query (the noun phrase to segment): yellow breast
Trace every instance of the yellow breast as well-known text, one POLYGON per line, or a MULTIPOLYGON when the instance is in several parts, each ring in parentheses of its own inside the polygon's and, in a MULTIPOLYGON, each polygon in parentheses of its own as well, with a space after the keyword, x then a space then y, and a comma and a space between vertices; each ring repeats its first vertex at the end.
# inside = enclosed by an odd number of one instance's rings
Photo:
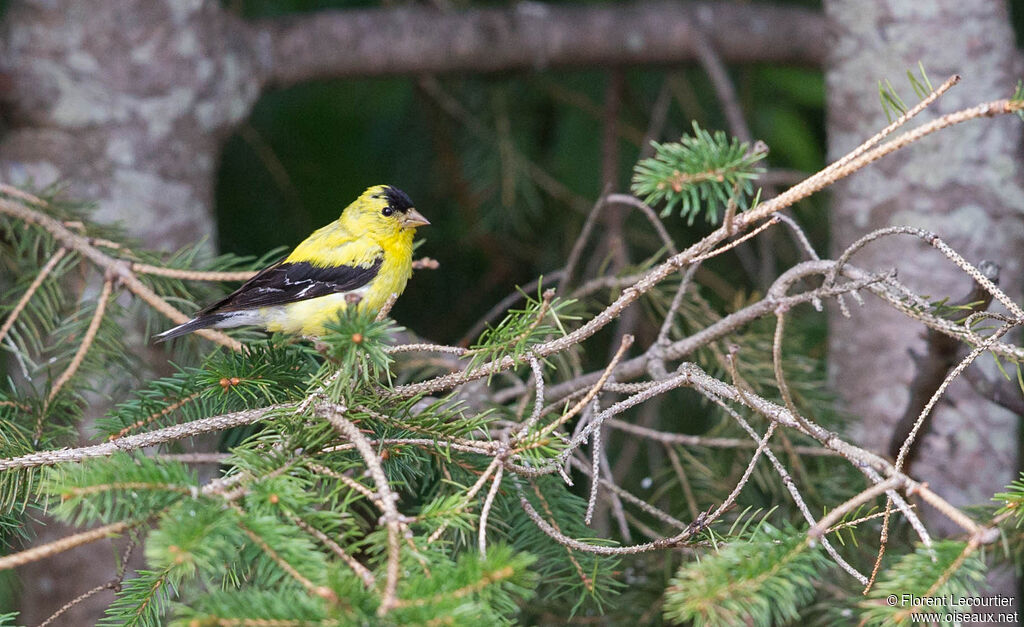
MULTIPOLYGON (((263 308, 259 312, 269 331, 312 336, 325 334, 325 324, 334 319, 349 306, 352 296, 359 296, 358 306, 361 311, 378 311, 386 302, 392 293, 402 294, 411 275, 412 248, 413 232, 406 231, 373 242, 368 246, 346 247, 345 259, 338 257, 332 262, 349 264, 373 262, 366 254, 372 248, 383 252, 383 261, 377 274, 367 285, 347 293, 338 293, 288 304, 283 306, 263 308)), ((297 249, 289 258, 296 257, 297 249)))

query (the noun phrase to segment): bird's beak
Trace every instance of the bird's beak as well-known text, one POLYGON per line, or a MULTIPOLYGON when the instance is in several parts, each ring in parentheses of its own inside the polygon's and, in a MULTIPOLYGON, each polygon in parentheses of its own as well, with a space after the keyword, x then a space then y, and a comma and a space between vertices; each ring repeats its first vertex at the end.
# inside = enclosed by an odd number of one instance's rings
POLYGON ((430 222, 420 213, 415 208, 411 208, 405 212, 402 222, 403 226, 410 228, 414 228, 420 226, 430 225, 430 222))

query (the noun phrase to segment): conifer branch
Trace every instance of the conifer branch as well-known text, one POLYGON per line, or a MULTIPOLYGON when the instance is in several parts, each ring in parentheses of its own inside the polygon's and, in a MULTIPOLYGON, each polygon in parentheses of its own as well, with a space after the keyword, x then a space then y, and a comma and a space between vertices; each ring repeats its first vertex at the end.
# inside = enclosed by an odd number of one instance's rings
POLYGON ((286 560, 255 532, 244 524, 240 522, 240 527, 245 534, 284 571, 292 578, 301 584, 310 593, 337 604, 338 599, 333 591, 325 586, 318 586, 303 575, 291 564, 286 560))
POLYGON ((122 533, 138 523, 117 522, 66 537, 16 553, 0 557, 0 571, 14 568, 50 557, 59 553, 67 551, 82 545, 122 533))
POLYGON ((67 249, 62 247, 53 255, 41 269, 33 281, 28 287, 4 321, 3 325, 0 325, 0 343, 5 338, 35 293, 67 253, 67 249))
POLYGON ((576 540, 565 535, 553 526, 538 513, 524 496, 520 496, 520 505, 537 527, 552 539, 566 547, 574 550, 602 555, 631 555, 656 550, 681 547, 685 545, 688 540, 702 527, 700 524, 692 525, 686 530, 675 536, 643 544, 623 547, 614 547, 589 544, 576 540))
MULTIPOLYGON (((478 479, 470 488, 464 496, 461 504, 461 508, 468 508, 472 500, 491 476, 491 474, 496 472, 501 466, 499 465, 504 461, 499 457, 495 457, 478 479)), ((449 526, 449 522, 446 521, 426 539, 428 544, 437 540, 449 526)))
POLYGON ((391 490, 390 484, 383 470, 379 456, 375 453, 367 438, 361 433, 357 427, 343 416, 346 410, 343 406, 329 405, 320 407, 321 415, 329 421, 340 433, 354 444, 365 462, 368 471, 376 484, 378 496, 375 502, 381 508, 388 535, 388 552, 385 584, 378 615, 383 616, 390 612, 397 604, 396 590, 398 585, 400 562, 400 549, 399 545, 400 523, 403 519, 395 506, 399 496, 391 490))
POLYGON ((326 546, 352 569, 362 580, 365 586, 369 589, 375 585, 375 578, 372 572, 357 560, 346 552, 342 547, 325 533, 314 527, 296 515, 290 515, 289 518, 294 524, 314 537, 326 546))
POLYGON ((200 397, 201 392, 195 392, 177 401, 158 411, 151 414, 145 418, 125 427, 115 434, 110 435, 109 440, 115 440, 123 437, 134 430, 148 425, 159 419, 164 417, 174 412, 200 397))
MULTIPOLYGON (((75 233, 42 211, 0 197, 0 215, 5 215, 29 224, 38 225, 47 231, 65 248, 75 251, 94 264, 105 276, 115 278, 130 291, 153 308, 178 324, 185 322, 190 318, 179 311, 141 282, 131 269, 131 263, 113 258, 102 252, 85 238, 75 233)), ((217 331, 205 329, 196 332, 204 337, 233 350, 241 350, 241 343, 217 331)), ((44 208, 48 205, 40 199, 33 197, 31 204, 44 208)))
POLYGON ((146 274, 191 281, 228 282, 245 281, 253 277, 257 273, 253 271, 207 271, 187 270, 157 266, 133 261, 129 266, 130 270, 137 273, 146 274))
POLYGON ((813 526, 809 530, 807 535, 813 542, 820 538, 845 515, 867 502, 893 489, 901 487, 902 483, 901 478, 895 477, 875 484, 860 492, 852 498, 833 508, 813 526))
POLYGON ((508 566, 489 573, 485 574, 479 581, 467 586, 445 593, 441 593, 429 598, 407 599, 400 599, 395 607, 420 607, 435 604, 444 599, 455 599, 462 598, 480 591, 493 584, 508 578, 514 574, 514 570, 508 566))
POLYGON ((269 406, 201 419, 145 433, 125 437, 101 444, 69 449, 36 452, 13 458, 0 459, 0 472, 11 470, 78 462, 91 458, 108 457, 116 453, 136 450, 169 442, 173 442, 203 434, 255 423, 264 420, 268 415, 282 406, 269 406))
POLYGON ((487 520, 495 499, 495 497, 500 486, 504 468, 503 466, 498 466, 495 472, 491 487, 487 494, 481 509, 479 528, 478 545, 479 552, 482 558, 486 555, 486 542, 487 520))
MULTIPOLYGON (((50 389, 44 408, 49 405, 68 381, 75 374, 93 343, 112 291, 113 283, 109 279, 104 282, 90 323, 70 363, 57 379, 50 389)), ((35 432, 35 439, 40 438, 42 416, 35 432)))

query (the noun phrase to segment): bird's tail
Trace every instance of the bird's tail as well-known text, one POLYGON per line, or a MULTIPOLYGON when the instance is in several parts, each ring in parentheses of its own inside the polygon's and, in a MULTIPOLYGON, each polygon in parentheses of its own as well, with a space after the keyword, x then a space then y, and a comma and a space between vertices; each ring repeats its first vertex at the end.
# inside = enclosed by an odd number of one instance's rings
POLYGON ((154 336, 154 343, 159 343, 202 329, 212 327, 226 318, 227 316, 223 314, 209 314, 199 316, 159 334, 154 336))

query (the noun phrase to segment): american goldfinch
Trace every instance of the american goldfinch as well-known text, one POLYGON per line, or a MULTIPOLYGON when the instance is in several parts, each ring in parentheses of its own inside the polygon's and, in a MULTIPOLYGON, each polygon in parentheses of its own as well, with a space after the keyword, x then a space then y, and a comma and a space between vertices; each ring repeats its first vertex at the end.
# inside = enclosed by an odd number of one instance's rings
POLYGON ((227 297, 201 310, 191 320, 156 336, 158 342, 209 327, 223 328, 258 324, 269 331, 315 336, 324 334, 324 325, 352 303, 364 311, 378 311, 393 293, 401 294, 412 273, 412 244, 416 228, 431 223, 414 208, 408 195, 393 186, 380 185, 369 188, 342 212, 338 220, 316 231, 294 249, 284 260, 261 271, 227 297))

